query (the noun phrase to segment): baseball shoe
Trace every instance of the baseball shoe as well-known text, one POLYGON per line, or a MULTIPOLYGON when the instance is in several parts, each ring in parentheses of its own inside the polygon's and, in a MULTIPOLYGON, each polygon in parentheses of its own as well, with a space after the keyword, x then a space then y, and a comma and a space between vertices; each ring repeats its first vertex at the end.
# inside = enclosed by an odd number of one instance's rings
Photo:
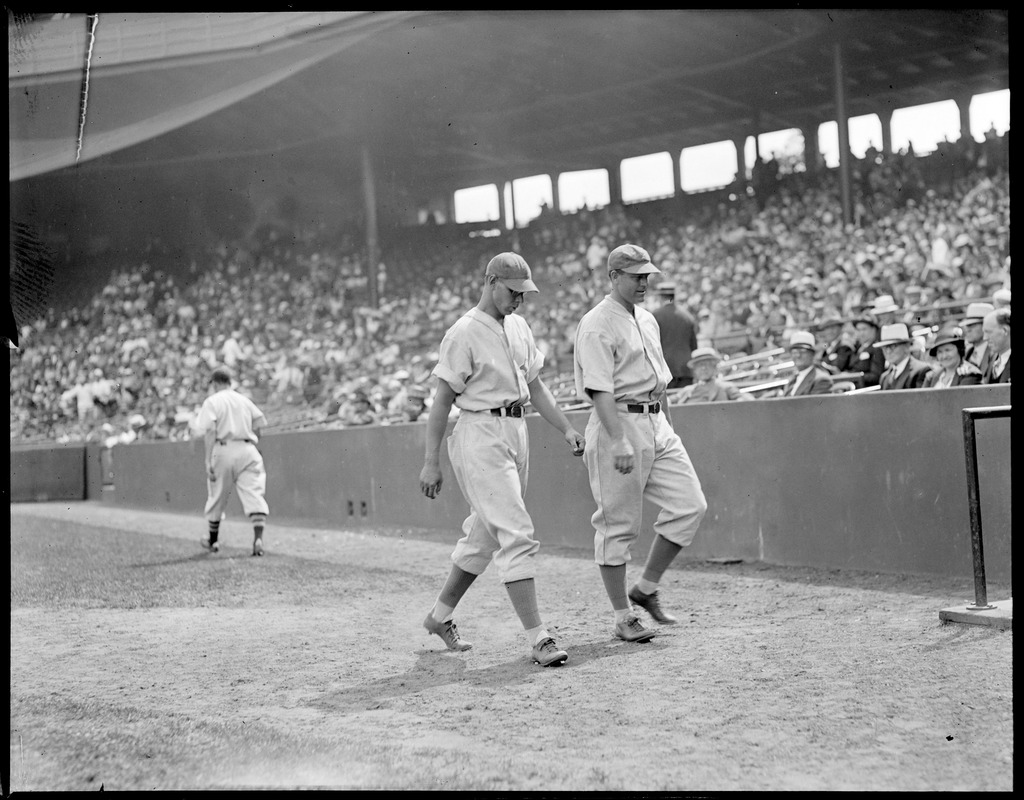
POLYGON ((262 556, 264 553, 262 539, 260 538, 255 538, 253 545, 253 549, 252 556, 262 556))
POLYGON ((211 542, 208 536, 200 538, 200 544, 207 550, 214 553, 219 552, 219 542, 215 541, 211 542))
POLYGON ((437 622, 429 613, 423 624, 425 628, 429 633, 438 635, 444 642, 449 650, 456 651, 463 651, 471 649, 472 645, 471 643, 461 638, 454 621, 437 622))
POLYGON ((656 634, 656 632, 643 626, 639 619, 636 615, 631 615, 624 620, 616 623, 614 632, 617 637, 626 641, 633 642, 646 642, 653 638, 656 634))
POLYGON ((567 660, 568 656, 567 652, 558 648, 552 637, 546 637, 533 646, 532 651, 533 660, 541 666, 556 666, 561 664, 567 660))
POLYGON ((657 591, 647 594, 643 593, 635 585, 630 591, 628 595, 629 600, 634 604, 646 610, 655 621, 660 624, 674 624, 678 621, 677 618, 665 612, 661 608, 657 591))

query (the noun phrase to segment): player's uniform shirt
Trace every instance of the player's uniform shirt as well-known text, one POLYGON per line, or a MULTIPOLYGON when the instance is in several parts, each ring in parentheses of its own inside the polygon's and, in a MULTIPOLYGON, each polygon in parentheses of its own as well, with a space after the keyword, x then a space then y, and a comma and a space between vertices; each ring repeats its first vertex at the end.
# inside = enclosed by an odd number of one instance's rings
POLYGON ((616 402, 654 402, 665 390, 672 377, 663 355, 658 322, 648 310, 635 306, 633 315, 609 295, 583 317, 577 329, 575 343, 574 373, 576 392, 581 401, 589 401, 588 390, 614 393, 616 402))
POLYGON ((544 355, 536 346, 532 333, 525 319, 515 314, 506 315, 503 324, 474 307, 464 314, 446 333, 439 348, 439 360, 432 374, 446 381, 457 395, 455 405, 462 411, 488 411, 493 408, 526 403, 529 399, 529 385, 539 374, 544 362, 544 355))
POLYGON ((248 440, 254 444, 259 442, 254 430, 266 424, 266 419, 262 411, 248 398, 232 389, 225 389, 214 393, 205 400, 196 419, 195 427, 200 433, 211 429, 215 431, 216 441, 241 440, 248 440))

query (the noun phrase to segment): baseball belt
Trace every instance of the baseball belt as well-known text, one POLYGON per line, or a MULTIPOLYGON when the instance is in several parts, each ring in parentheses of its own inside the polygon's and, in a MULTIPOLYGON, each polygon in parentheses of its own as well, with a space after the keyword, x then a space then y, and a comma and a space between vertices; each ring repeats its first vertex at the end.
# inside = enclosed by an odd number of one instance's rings
POLYGON ((505 406, 507 407, 494 408, 490 410, 490 414, 497 416, 503 416, 519 418, 523 417, 525 413, 524 406, 520 405, 505 406))
POLYGON ((661 408, 660 402, 656 402, 652 403, 626 403, 626 410, 631 413, 647 413, 656 414, 660 412, 661 408))

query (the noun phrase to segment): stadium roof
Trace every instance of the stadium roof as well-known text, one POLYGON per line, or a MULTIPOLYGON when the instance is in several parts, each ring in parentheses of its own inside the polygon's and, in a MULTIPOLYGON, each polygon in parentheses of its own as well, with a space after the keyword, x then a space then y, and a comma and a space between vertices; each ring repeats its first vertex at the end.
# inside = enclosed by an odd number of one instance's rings
POLYGON ((836 119, 836 42, 841 44, 848 116, 1009 88, 1007 10, 791 10, 443 11, 207 14, 101 14, 90 38, 85 17, 22 24, 8 37, 11 181, 64 169, 78 162, 90 171, 166 166, 174 169, 258 157, 355 176, 356 192, 363 144, 368 147, 378 171, 414 187, 452 188, 546 172, 612 166, 624 157, 836 119), (86 96, 84 128, 79 112, 86 96))

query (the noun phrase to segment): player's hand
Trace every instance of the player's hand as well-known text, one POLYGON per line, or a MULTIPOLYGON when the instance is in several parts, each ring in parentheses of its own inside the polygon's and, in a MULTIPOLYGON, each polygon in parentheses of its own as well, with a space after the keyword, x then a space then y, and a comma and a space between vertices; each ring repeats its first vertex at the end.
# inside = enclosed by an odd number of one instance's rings
POLYGON ((613 462, 616 470, 623 474, 628 474, 633 470, 634 464, 634 450, 631 444, 627 438, 625 436, 613 442, 612 449, 613 462))
POLYGON ((564 435, 565 440, 569 443, 575 456, 582 456, 585 449, 585 441, 583 436, 573 428, 570 428, 564 435))
POLYGON ((421 490, 425 496, 431 499, 435 498, 440 492, 443 481, 439 466, 429 465, 425 465, 421 471, 420 478, 420 486, 421 490))

